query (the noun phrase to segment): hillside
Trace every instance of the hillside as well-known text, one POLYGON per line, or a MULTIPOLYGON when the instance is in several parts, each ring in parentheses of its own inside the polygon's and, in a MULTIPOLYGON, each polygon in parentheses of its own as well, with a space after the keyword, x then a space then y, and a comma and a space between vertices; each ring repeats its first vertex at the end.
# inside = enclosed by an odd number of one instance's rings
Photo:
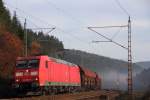
MULTIPOLYGON (((127 77, 127 62, 120 60, 110 58, 93 54, 92 54, 77 50, 64 50, 63 54, 63 59, 76 64, 87 67, 96 72, 100 74, 103 79, 103 88, 115 88, 126 89, 127 87, 126 81, 127 77)), ((135 75, 141 72, 144 69, 139 66, 135 64, 133 64, 133 74, 135 75)))
POLYGON ((21 26, 21 22, 18 19, 16 12, 14 12, 14 15, 11 15, 9 11, 4 5, 3 1, 1 0, 0 1, 0 46, 1 44, 0 51, 0 96, 3 95, 9 95, 12 93, 8 94, 8 90, 9 92, 11 88, 11 82, 13 71, 15 65, 15 61, 18 56, 24 56, 25 52, 25 40, 27 40, 27 45, 28 55, 35 55, 44 54, 48 55, 53 56, 55 57, 57 52, 63 49, 63 43, 56 38, 57 37, 47 35, 42 32, 35 32, 30 29, 26 29, 28 38, 25 38, 24 29, 22 24, 21 26), (47 42, 42 42, 41 40, 45 40, 47 42))
POLYGON ((57 52, 63 49, 63 43, 53 36, 49 36, 49 35, 39 31, 40 32, 35 32, 30 29, 26 29, 27 37, 29 38, 24 38, 25 34, 23 26, 19 20, 18 19, 16 12, 15 11, 13 17, 9 12, 9 11, 4 5, 2 0, 0 0, 0 44, 4 46, 0 48, 0 78, 10 78, 12 75, 12 70, 15 64, 15 61, 16 57, 20 56, 24 56, 25 52, 25 46, 26 44, 28 53, 27 55, 35 55, 44 54, 55 57, 57 52), (27 45, 25 42, 25 40, 27 40, 27 45), (5 72, 8 75, 4 75, 5 72), (45 40, 44 42, 41 40, 45 40))
POLYGON ((150 73, 150 68, 144 70, 143 71, 135 76, 134 81, 134 82, 139 84, 136 84, 136 87, 139 87, 136 89, 141 91, 142 89, 142 91, 145 90, 148 90, 146 91, 150 90, 150 77, 149 79, 150 73))
POLYGON ((145 69, 146 69, 150 68, 150 61, 147 61, 143 62, 137 62, 136 64, 144 68, 145 69))

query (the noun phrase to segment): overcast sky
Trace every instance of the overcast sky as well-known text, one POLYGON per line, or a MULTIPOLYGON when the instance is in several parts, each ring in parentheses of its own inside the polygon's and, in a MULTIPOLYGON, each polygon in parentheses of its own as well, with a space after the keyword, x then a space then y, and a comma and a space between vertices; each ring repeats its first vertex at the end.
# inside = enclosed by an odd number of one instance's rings
MULTIPOLYGON (((115 0, 4 0, 6 7, 10 10, 11 14, 16 10, 18 17, 23 24, 25 18, 27 18, 27 28, 48 27, 56 27, 56 30, 55 30, 49 34, 56 36, 63 42, 65 49, 76 49, 109 57, 114 58, 120 59, 127 60, 127 50, 123 49, 124 48, 119 47, 112 43, 97 43, 99 44, 92 43, 93 40, 100 41, 104 41, 106 40, 99 36, 95 33, 87 29, 87 27, 92 26, 96 26, 119 25, 128 25, 128 15, 120 8, 115 0)), ((120 4, 124 7, 131 17, 132 25, 132 45, 133 61, 150 61, 150 32, 150 0, 119 0, 120 4)), ((97 29, 95 30, 111 38, 115 41, 121 43, 122 45, 127 46, 127 28, 112 28, 110 29, 97 29)), ((43 30, 45 32, 49 30, 43 30)))

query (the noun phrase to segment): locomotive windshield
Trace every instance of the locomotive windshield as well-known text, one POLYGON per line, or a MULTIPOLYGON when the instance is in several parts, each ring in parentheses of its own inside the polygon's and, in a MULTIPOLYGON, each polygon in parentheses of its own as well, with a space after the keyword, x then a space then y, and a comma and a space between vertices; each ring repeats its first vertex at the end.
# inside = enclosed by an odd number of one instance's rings
POLYGON ((38 68, 39 64, 39 60, 35 59, 37 60, 20 60, 16 62, 16 68, 38 68))

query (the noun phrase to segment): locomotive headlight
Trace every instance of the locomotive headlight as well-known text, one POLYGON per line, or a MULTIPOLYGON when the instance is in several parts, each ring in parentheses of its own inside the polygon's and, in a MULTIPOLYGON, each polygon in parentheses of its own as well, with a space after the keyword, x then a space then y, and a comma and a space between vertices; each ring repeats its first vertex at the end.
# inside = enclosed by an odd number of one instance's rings
POLYGON ((38 72, 36 71, 32 72, 31 71, 31 76, 35 76, 38 75, 38 72))
POLYGON ((23 72, 16 72, 16 74, 14 75, 19 76, 23 76, 23 72))
POLYGON ((16 82, 19 82, 18 78, 17 80, 16 78, 16 82))

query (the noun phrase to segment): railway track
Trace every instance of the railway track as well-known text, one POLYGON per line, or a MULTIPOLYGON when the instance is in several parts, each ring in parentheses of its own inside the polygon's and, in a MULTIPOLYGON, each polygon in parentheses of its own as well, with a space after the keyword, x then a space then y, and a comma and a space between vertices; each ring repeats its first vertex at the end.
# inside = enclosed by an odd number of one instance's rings
POLYGON ((91 91, 87 92, 82 92, 78 93, 64 94, 53 95, 39 96, 31 96, 16 98, 12 98, 9 100, 107 100, 109 97, 109 100, 113 100, 115 99, 111 97, 114 97, 119 96, 119 93, 111 91, 91 91))

